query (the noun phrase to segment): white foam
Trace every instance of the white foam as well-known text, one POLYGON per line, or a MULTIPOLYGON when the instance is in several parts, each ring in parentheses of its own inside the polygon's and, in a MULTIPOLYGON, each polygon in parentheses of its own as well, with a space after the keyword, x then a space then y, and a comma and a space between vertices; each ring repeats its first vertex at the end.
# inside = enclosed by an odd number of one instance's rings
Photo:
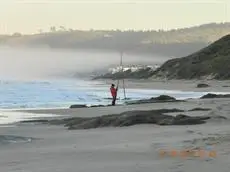
POLYGON ((153 70, 158 68, 158 67, 156 64, 153 68, 153 66, 139 66, 134 65, 125 67, 120 66, 113 68, 109 68, 108 72, 109 71, 112 75, 113 74, 120 72, 123 68, 123 71, 131 70, 131 72, 135 72, 142 69, 149 68, 153 70))
POLYGON ((47 114, 37 114, 22 112, 5 111, 0 111, 0 124, 10 124, 24 120, 30 120, 34 118, 44 117, 48 117, 59 116, 61 115, 47 114))
MULTIPOLYGON (((17 108, 3 109, 0 108, 0 116, 1 118, 1 113, 4 112, 20 111, 22 110, 22 109, 26 111, 27 110, 43 110, 58 109, 65 109, 69 107, 70 106, 61 106, 59 107, 43 107, 45 108, 41 107, 34 107, 28 108, 30 107, 26 108, 17 108)), ((72 105, 74 103, 73 101, 72 105)))

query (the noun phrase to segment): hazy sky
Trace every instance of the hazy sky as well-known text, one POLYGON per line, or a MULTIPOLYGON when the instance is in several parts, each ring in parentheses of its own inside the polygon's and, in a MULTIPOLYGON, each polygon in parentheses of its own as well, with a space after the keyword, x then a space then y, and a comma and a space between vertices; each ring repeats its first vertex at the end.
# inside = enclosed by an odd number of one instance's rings
POLYGON ((41 29, 45 31, 49 30, 50 26, 65 26, 66 28, 81 29, 129 29, 167 29, 185 27, 212 22, 219 22, 230 21, 230 0, 159 0, 0 0, 0 34, 17 32, 28 33, 34 33, 41 29))

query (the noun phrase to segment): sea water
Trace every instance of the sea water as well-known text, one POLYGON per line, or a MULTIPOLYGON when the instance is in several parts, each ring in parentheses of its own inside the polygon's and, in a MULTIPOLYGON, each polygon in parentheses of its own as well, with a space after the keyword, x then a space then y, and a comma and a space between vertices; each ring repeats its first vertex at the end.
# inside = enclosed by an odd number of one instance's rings
MULTIPOLYGON (((68 107, 73 104, 99 105, 100 104, 106 105, 111 103, 110 96, 111 98, 109 89, 110 85, 103 85, 96 81, 70 80, 54 80, 50 81, 0 81, 0 109, 8 109, 43 108, 64 108, 68 107)), ((134 100, 153 97, 158 96, 162 94, 166 94, 174 97, 179 99, 194 98, 200 97, 205 93, 201 92, 187 92, 168 90, 131 89, 127 88, 126 91, 127 96, 130 100, 134 100)), ((124 96, 122 91, 118 92, 118 98, 122 99, 117 101, 122 104, 124 96)))

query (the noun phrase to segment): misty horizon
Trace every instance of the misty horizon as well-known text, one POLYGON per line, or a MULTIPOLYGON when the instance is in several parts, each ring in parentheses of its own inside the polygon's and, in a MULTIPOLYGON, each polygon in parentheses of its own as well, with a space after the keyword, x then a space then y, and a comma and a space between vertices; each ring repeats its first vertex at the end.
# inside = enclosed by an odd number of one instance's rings
MULTIPOLYGON (((31 49, 23 48, 19 49, 11 48, 0 48, 0 79, 15 80, 35 80, 66 79, 71 79, 75 77, 79 74, 87 73, 88 74, 97 70, 106 69, 110 66, 118 66, 120 62, 120 58, 119 53, 105 52, 87 52, 83 50, 73 51, 66 51, 46 49, 31 49)), ((157 64, 161 63, 167 59, 166 57, 164 58, 156 56, 154 57, 143 56, 124 54, 123 61, 124 65, 135 64, 157 64)))

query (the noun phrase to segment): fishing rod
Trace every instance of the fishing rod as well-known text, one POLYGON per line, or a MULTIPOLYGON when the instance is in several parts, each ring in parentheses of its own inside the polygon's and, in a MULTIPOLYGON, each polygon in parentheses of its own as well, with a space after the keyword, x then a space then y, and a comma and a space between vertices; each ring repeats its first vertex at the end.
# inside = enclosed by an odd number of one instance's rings
MULTIPOLYGON (((120 55, 120 65, 121 71, 119 71, 123 73, 121 74, 124 74, 123 63, 123 53, 121 50, 120 55)), ((126 101, 127 97, 126 99, 126 94, 125 81, 124 76, 122 80, 123 82, 123 90, 124 98, 126 101)), ((118 88, 119 83, 119 79, 118 78, 117 86, 118 88)))

